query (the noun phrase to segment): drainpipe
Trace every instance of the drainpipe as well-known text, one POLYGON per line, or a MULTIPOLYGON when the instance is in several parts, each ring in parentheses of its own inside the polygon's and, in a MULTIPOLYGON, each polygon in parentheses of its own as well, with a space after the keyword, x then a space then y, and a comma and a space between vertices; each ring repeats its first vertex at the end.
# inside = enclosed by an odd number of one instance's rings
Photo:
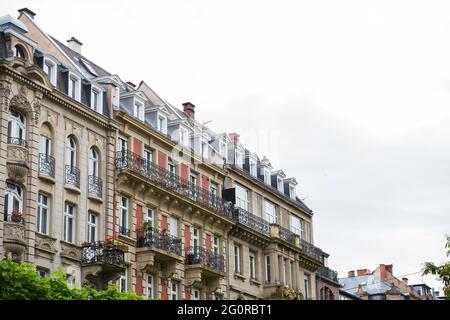
POLYGON ((229 260, 229 237, 227 237, 226 244, 227 244, 226 249, 226 262, 227 280, 227 300, 230 300, 230 277, 229 260))

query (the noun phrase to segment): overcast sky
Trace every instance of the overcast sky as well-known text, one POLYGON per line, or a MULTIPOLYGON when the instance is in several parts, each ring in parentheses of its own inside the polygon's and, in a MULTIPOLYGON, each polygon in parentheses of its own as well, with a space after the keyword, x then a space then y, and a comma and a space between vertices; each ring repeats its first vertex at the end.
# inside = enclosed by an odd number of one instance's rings
MULTIPOLYGON (((399 276, 419 271, 423 261, 443 262, 445 236, 450 230, 450 1, 248 1, 70 1, 33 1, 3 1, 0 5, 1 13, 17 16, 17 9, 26 6, 37 13, 36 21, 47 32, 62 41, 74 36, 84 43, 82 53, 109 71, 137 84, 143 80, 165 99, 175 105, 190 101, 195 104, 197 119, 207 121, 213 130, 241 133, 241 140, 261 155, 267 155, 273 165, 299 181, 299 194, 314 211, 315 244, 331 254, 329 265, 345 277, 348 270, 363 268, 374 269, 379 263, 394 264, 394 273, 399 276)), ((430 286, 441 287, 434 277, 423 277, 430 286)), ((417 273, 408 277, 411 283, 422 282, 417 273)))

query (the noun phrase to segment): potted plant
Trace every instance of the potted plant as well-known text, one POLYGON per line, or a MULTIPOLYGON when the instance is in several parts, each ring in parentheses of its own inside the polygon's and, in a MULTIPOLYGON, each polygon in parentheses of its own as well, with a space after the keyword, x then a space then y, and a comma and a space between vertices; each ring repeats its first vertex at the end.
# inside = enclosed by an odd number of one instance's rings
POLYGON ((10 218, 12 222, 23 223, 23 215, 22 213, 17 211, 13 211, 12 213, 11 211, 10 217, 12 218, 10 218))

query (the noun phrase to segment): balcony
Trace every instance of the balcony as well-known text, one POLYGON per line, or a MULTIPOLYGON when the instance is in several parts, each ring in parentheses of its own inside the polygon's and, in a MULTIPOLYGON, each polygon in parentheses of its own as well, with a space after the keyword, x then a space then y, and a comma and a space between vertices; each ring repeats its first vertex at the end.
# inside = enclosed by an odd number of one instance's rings
POLYGON ((339 283, 338 278, 338 273, 335 271, 326 267, 320 267, 317 271, 317 275, 321 277, 329 280, 336 283, 339 283))
POLYGON ((77 167, 69 165, 66 165, 65 168, 65 184, 72 187, 79 189, 80 187, 80 171, 77 167))
POLYGON ((163 252, 178 256, 182 256, 182 244, 181 239, 165 232, 160 232, 154 228, 149 228, 145 229, 138 230, 138 240, 137 245, 139 248, 148 247, 156 249, 163 252))
POLYGON ((51 156, 47 154, 41 153, 39 155, 39 175, 42 177, 46 177, 51 178, 52 181, 54 181, 55 175, 55 159, 51 156))
POLYGON ((302 239, 301 240, 301 249, 304 254, 309 257, 315 260, 320 262, 322 265, 324 262, 324 253, 321 249, 306 241, 302 239))
POLYGON ((121 274, 125 269, 124 251, 109 243, 99 241, 94 243, 87 243, 83 245, 81 261, 82 265, 82 275, 83 279, 93 283, 98 290, 106 289, 108 281, 114 281, 119 278, 121 274))
POLYGON ((7 142, 7 164, 8 174, 10 178, 23 182, 26 175, 27 175, 29 167, 28 166, 28 145, 26 140, 19 138, 12 137, 8 137, 7 142))
POLYGON ((202 267, 206 269, 206 271, 211 271, 207 275, 213 274, 217 274, 221 275, 225 273, 224 264, 224 256, 220 255, 221 254, 216 254, 211 251, 209 251, 202 247, 191 247, 186 250, 186 265, 191 266, 198 266, 202 267))
POLYGON ((26 243, 25 232, 26 230, 22 213, 14 212, 10 214, 5 214, 5 218, 3 236, 3 244, 5 252, 5 256, 9 256, 15 261, 21 261, 23 260, 22 256, 26 249, 27 244, 26 243))
POLYGON ((102 197, 102 185, 103 183, 101 178, 97 176, 91 175, 89 175, 88 178, 88 194, 89 196, 93 196, 95 198, 101 199, 102 197))
POLYGON ((270 236, 270 223, 265 220, 241 208, 236 207, 233 214, 233 219, 239 223, 248 227, 266 236, 270 236))
POLYGON ((170 173, 166 169, 159 166, 152 162, 145 159, 130 151, 126 150, 126 151, 117 152, 115 162, 116 169, 128 170, 149 180, 153 183, 159 186, 179 194, 185 198, 189 199, 207 208, 215 211, 232 219, 232 207, 224 204, 223 200, 207 190, 202 188, 175 174, 170 173))
POLYGON ((299 236, 288 229, 287 229, 281 226, 279 226, 279 233, 278 235, 280 239, 293 245, 296 245, 296 237, 298 237, 299 236))

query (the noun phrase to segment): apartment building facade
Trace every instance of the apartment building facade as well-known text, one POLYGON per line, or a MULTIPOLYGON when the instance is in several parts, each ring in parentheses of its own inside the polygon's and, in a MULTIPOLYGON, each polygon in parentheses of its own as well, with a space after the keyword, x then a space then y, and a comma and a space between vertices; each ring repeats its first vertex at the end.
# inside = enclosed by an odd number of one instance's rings
POLYGON ((46 276, 62 266, 75 286, 88 283, 100 289, 116 283, 122 291, 134 291, 150 299, 317 299, 315 275, 328 255, 313 245, 313 213, 296 195, 296 179, 287 177, 282 170, 274 170, 266 158, 261 159, 242 145, 237 134, 218 134, 195 120, 195 105, 186 102, 181 110, 163 100, 143 81, 137 86, 105 70, 81 54, 82 43, 73 37, 64 44, 49 35, 39 27, 31 10, 24 8, 17 19, 9 16, 0 17, 0 68, 1 170, 5 183, 0 190, 4 215, 0 225, 0 256, 35 263, 41 275, 46 276))

